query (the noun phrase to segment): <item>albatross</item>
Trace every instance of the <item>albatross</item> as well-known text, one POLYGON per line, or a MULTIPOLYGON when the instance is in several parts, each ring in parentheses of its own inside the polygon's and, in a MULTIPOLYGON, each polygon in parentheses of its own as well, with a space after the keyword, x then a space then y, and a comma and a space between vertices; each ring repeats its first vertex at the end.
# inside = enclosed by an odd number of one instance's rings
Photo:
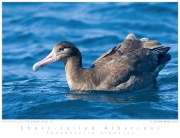
POLYGON ((150 40, 147 38, 143 38, 138 40, 134 34, 130 33, 125 39, 125 40, 114 47, 100 57, 95 61, 91 64, 90 68, 83 68, 82 63, 82 58, 81 53, 77 47, 72 43, 67 41, 63 41, 56 44, 52 50, 49 55, 42 60, 34 64, 33 71, 36 71, 42 67, 54 62, 63 62, 65 66, 65 70, 66 74, 67 82, 71 90, 84 91, 92 90, 111 91, 121 91, 128 90, 128 91, 140 89, 154 83, 159 73, 171 58, 171 55, 167 54, 170 48, 170 47, 161 46, 160 42, 154 40, 150 40))

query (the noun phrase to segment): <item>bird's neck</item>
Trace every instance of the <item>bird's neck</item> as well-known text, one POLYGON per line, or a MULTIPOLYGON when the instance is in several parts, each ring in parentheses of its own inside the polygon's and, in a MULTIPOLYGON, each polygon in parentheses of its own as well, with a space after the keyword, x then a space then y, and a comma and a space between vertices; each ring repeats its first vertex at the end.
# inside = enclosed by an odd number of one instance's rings
POLYGON ((82 77, 83 68, 82 67, 82 60, 81 55, 77 55, 75 56, 69 57, 67 61, 66 60, 65 64, 66 78, 69 86, 70 88, 71 89, 75 89, 73 88, 78 86, 76 86, 82 77))

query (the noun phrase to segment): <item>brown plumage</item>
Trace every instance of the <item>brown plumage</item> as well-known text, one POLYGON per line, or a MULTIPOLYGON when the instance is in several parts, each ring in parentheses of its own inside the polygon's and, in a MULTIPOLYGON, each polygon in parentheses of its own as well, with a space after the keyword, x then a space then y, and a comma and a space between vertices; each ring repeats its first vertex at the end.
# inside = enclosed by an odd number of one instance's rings
POLYGON ((46 58, 41 61, 36 63, 33 67, 34 72, 39 69, 39 68, 52 62, 58 61, 62 61, 65 65, 66 76, 68 84, 71 90, 95 90, 114 91, 133 90, 142 88, 150 84, 152 84, 157 77, 159 72, 166 64, 172 57, 167 53, 170 47, 158 46, 161 44, 157 41, 149 40, 145 38, 137 40, 134 34, 129 34, 124 41, 113 48, 99 58, 92 64, 90 68, 86 69, 82 67, 82 59, 81 54, 77 47, 75 47, 72 43, 65 41, 59 43, 55 46, 50 54, 46 58))

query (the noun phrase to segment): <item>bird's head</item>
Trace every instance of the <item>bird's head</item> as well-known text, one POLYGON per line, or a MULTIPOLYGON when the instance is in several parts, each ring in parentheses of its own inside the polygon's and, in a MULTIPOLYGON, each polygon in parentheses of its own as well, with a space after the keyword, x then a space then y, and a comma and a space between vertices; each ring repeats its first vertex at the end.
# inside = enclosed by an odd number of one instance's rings
POLYGON ((79 51, 72 43, 65 41, 63 41, 55 45, 50 54, 40 61, 34 64, 33 69, 33 71, 36 71, 42 67, 54 62, 61 61, 59 62, 63 62, 65 63, 68 59, 70 57, 75 56, 81 53, 79 51))

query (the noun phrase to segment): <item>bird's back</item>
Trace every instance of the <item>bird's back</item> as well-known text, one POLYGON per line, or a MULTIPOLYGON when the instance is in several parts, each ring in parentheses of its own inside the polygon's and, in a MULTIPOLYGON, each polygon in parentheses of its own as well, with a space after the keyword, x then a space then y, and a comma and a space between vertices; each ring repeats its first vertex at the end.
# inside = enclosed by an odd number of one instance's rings
POLYGON ((103 90, 127 90, 138 89, 146 86, 154 81, 158 75, 159 72, 171 58, 169 54, 166 54, 170 48, 168 47, 158 46, 161 44, 157 41, 155 41, 149 40, 144 38, 139 40, 136 40, 136 38, 133 34, 129 34, 124 41, 116 46, 96 60, 91 66, 95 73, 94 78, 95 76, 94 80, 98 80, 97 76, 99 76, 99 84, 96 89, 103 90))

